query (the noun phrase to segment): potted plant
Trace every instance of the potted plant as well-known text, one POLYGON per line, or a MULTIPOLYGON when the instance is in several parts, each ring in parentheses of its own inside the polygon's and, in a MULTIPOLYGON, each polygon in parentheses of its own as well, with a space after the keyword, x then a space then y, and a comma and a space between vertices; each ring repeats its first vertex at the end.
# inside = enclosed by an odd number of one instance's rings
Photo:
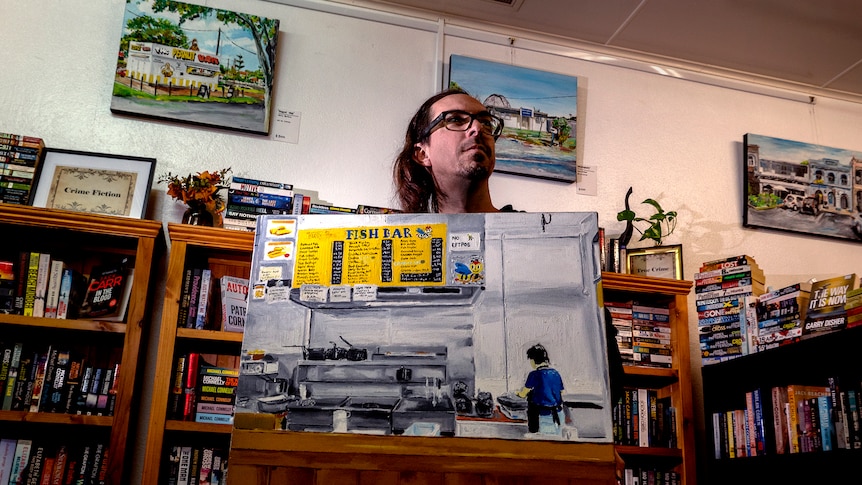
POLYGON ((656 246, 661 246, 663 239, 671 234, 675 229, 677 221, 677 211, 665 211, 657 201, 651 198, 646 199, 641 203, 651 205, 656 212, 647 218, 637 216, 635 212, 630 209, 628 200, 632 192, 631 186, 626 195, 625 204, 626 208, 617 214, 617 221, 627 221, 626 229, 621 239, 621 244, 626 245, 630 239, 632 234, 632 230, 637 230, 641 235, 639 242, 648 239, 653 240, 656 246), (644 223, 648 224, 643 231, 634 224, 637 223, 644 223))
POLYGON ((183 177, 169 172, 159 177, 158 182, 167 184, 167 194, 176 200, 185 203, 188 207, 183 216, 182 222, 188 224, 213 226, 215 216, 225 209, 225 203, 218 192, 228 186, 224 184, 231 167, 212 172, 205 171, 194 174, 189 174, 183 177))

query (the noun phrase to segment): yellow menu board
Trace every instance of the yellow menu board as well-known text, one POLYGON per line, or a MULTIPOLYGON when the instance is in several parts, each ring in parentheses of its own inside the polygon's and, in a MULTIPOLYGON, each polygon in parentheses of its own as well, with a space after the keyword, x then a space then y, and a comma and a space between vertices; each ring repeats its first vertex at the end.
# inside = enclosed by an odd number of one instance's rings
POLYGON ((295 255, 294 274, 292 286, 297 289, 303 285, 321 285, 325 286, 370 284, 380 286, 443 286, 445 282, 445 245, 447 228, 446 224, 418 224, 397 226, 368 226, 345 228, 308 229, 298 231, 295 255))

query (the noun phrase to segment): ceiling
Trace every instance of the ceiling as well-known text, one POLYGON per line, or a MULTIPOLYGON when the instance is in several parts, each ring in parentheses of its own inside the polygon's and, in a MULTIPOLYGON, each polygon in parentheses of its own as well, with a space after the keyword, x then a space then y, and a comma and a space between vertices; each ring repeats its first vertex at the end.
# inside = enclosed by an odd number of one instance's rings
POLYGON ((827 96, 862 103, 862 3, 858 0, 485 0, 374 0, 362 2, 351 1, 342 3, 384 4, 437 16, 453 21, 464 20, 491 26, 500 33, 509 28, 547 38, 558 37, 588 49, 592 46, 604 53, 610 51, 635 60, 756 82, 816 96, 827 96))

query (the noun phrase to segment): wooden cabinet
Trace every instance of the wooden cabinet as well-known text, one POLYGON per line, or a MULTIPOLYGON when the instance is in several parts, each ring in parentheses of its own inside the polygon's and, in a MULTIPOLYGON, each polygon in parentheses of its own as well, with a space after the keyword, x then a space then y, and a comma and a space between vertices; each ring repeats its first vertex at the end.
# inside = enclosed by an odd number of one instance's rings
POLYGON ((182 291, 183 270, 193 264, 210 268, 214 278, 226 275, 248 278, 255 233, 232 231, 223 229, 168 223, 170 249, 161 322, 159 330, 157 358, 151 406, 147 431, 142 483, 166 483, 166 466, 171 446, 178 443, 186 445, 203 443, 229 449, 231 425, 209 424, 167 419, 168 404, 174 376, 174 365, 178 356, 191 352, 240 355, 243 333, 178 328, 177 319, 182 291))
POLYGON ((858 472, 862 449, 838 449, 788 454, 777 454, 775 448, 774 415, 771 389, 775 387, 784 387, 790 385, 804 385, 828 387, 828 378, 835 377, 839 389, 858 389, 862 378, 858 355, 859 347, 862 342, 862 327, 854 327, 776 348, 736 358, 729 361, 702 367, 703 389, 707 436, 713 437, 712 415, 738 409, 745 409, 746 393, 761 389, 765 439, 765 455, 716 459, 714 439, 707 441, 705 476, 710 484, 739 483, 842 483, 858 472))
POLYGON ((136 391, 141 381, 140 348, 142 334, 148 324, 148 299, 154 255, 161 240, 161 222, 4 204, 0 204, 0 231, 4 234, 3 253, 6 258, 24 251, 50 253, 86 275, 95 266, 111 258, 128 257, 134 266, 134 279, 125 322, 112 322, 45 318, 0 314, 0 340, 47 345, 81 347, 111 355, 112 363, 119 364, 115 408, 112 416, 99 416, 58 413, 15 411, 0 411, 0 438, 44 440, 50 444, 68 443, 73 445, 91 439, 108 444, 107 483, 115 484, 129 483, 129 453, 135 447, 128 442, 129 430, 136 408, 136 391))
POLYGON ((694 431, 689 344, 689 324, 687 299, 693 285, 691 281, 646 277, 615 273, 602 273, 603 296, 607 301, 640 300, 666 305, 670 309, 672 358, 671 368, 661 368, 625 365, 625 387, 656 389, 661 396, 670 396, 672 405, 676 410, 677 448, 667 448, 616 446, 616 451, 628 466, 674 470, 680 474, 680 484, 691 485, 696 483, 694 431))

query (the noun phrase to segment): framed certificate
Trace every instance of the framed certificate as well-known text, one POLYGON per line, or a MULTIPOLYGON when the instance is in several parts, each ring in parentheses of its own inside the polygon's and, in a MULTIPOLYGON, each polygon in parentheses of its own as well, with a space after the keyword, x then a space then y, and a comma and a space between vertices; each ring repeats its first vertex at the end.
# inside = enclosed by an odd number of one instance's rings
POLYGON ((36 186, 31 205, 35 207, 55 208, 80 212, 86 212, 141 219, 145 217, 150 188, 152 184, 156 160, 151 158, 124 156, 46 148, 40 170, 36 178, 36 186))
POLYGON ((670 245, 647 248, 628 248, 626 254, 626 260, 628 273, 643 276, 658 277, 683 280, 682 249, 682 245, 670 245))

